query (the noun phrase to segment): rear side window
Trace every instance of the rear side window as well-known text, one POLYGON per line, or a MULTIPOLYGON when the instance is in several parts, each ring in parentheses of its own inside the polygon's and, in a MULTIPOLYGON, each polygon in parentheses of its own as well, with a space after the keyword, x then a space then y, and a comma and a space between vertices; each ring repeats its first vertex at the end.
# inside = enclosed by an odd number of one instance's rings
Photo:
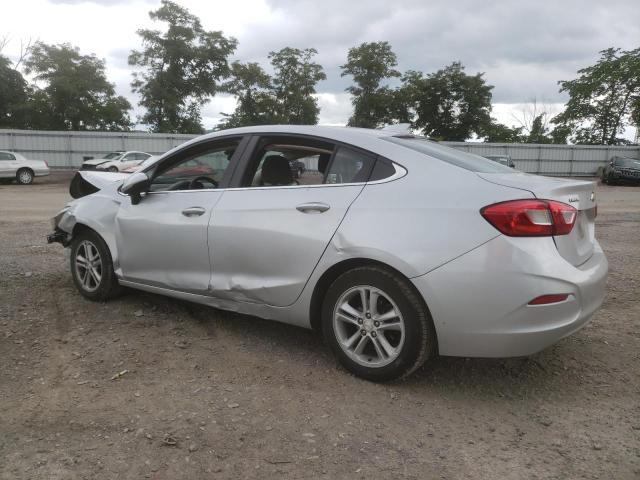
POLYGON ((7 152, 0 152, 0 160, 2 160, 11 161, 16 159, 14 155, 7 152))
POLYGON ((326 174, 325 184, 355 183, 367 182, 375 163, 375 157, 371 155, 346 147, 339 147, 332 161, 326 174))
POLYGON ((385 179, 395 174, 396 170, 391 161, 381 157, 377 158, 373 171, 369 179, 370 182, 385 179))
POLYGON ((483 157, 440 145, 435 142, 420 137, 412 138, 386 137, 385 140, 410 149, 467 170, 480 173, 513 173, 513 169, 483 157))

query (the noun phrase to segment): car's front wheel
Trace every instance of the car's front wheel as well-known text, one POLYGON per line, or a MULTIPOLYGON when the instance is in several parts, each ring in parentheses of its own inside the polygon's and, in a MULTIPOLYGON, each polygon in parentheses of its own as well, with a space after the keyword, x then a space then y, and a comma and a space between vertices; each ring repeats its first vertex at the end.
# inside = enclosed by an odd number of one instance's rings
POLYGON ((70 264, 72 277, 77 288, 83 296, 94 301, 104 301, 114 297, 120 293, 122 288, 119 284, 115 274, 109 249, 103 239, 96 233, 90 230, 86 230, 74 237, 71 246, 70 264))
POLYGON ((114 173, 118 173, 119 171, 117 167, 113 166, 108 168, 108 171, 114 173))
POLYGON ((18 170, 16 174, 16 179, 18 183, 23 185, 27 185, 32 183, 34 178, 34 175, 32 171, 26 168, 21 168, 23 169, 18 170))
POLYGON ((421 366, 425 360, 437 352, 435 331, 430 314, 419 295, 406 279, 389 270, 376 266, 354 268, 339 276, 330 287, 323 303, 322 324, 324 337, 343 366, 356 375, 372 381, 387 381, 405 377, 421 366))

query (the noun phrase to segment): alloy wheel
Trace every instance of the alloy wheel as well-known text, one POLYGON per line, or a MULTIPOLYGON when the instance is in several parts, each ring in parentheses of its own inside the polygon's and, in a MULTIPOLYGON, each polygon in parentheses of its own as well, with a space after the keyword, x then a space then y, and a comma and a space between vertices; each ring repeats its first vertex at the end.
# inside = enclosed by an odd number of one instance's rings
POLYGON ((23 184, 28 184, 32 182, 33 177, 31 173, 27 170, 21 170, 18 176, 18 180, 23 184))
POLYGON ((98 249, 95 244, 85 239, 78 247, 76 251, 75 264, 76 275, 83 289, 89 292, 94 292, 99 288, 102 278, 102 260, 98 249))
POLYGON ((368 367, 382 367, 391 363, 400 355, 405 339, 405 325, 403 317, 399 309, 390 296, 380 289, 370 286, 362 285, 351 288, 341 295, 336 303, 333 314, 333 327, 338 343, 347 356, 360 365, 368 367))

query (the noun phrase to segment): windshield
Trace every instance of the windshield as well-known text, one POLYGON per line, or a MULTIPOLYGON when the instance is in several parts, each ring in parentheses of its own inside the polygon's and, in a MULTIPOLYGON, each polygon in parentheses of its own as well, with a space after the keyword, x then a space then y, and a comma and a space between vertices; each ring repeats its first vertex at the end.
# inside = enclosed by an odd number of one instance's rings
POLYGON ((640 160, 628 158, 616 158, 614 162, 615 165, 618 166, 625 168, 640 168, 640 160))
POLYGON ((123 152, 111 152, 102 157, 104 159, 111 160, 116 158, 122 155, 123 152))
POLYGON ((513 173, 512 169, 499 163, 487 159, 481 156, 472 154, 448 147, 439 144, 423 137, 406 138, 394 137, 385 137, 384 139, 391 142, 405 147, 445 162, 474 172, 483 173, 513 173))

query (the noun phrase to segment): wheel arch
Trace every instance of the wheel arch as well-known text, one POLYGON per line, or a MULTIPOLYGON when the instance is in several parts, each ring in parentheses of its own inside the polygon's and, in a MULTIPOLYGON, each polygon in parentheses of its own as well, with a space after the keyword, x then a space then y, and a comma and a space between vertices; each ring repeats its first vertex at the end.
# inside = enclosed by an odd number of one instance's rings
POLYGON ((369 258, 357 257, 343 260, 329 267, 320 277, 316 283, 312 294, 309 309, 309 314, 310 324, 313 330, 317 332, 321 331, 321 320, 322 304, 329 288, 334 281, 341 275, 351 269, 368 266, 375 266, 383 268, 393 273, 406 281, 408 286, 416 293, 426 311, 431 315, 428 305, 423 296, 418 290, 408 277, 397 269, 383 262, 369 258))

